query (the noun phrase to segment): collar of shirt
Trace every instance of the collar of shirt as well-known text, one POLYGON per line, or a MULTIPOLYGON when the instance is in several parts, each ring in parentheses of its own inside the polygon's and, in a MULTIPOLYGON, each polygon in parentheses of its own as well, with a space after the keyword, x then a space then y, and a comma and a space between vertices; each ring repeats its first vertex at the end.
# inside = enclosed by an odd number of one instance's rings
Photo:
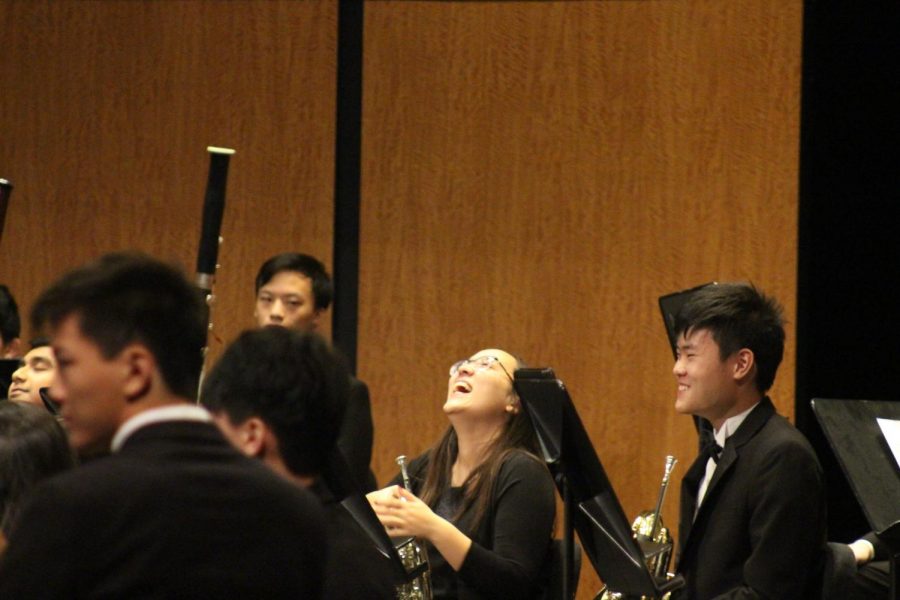
MULTIPOLYGON (((759 403, 758 402, 740 414, 731 417, 726 420, 719 429, 714 431, 714 436, 717 444, 723 449, 727 439, 736 431, 749 414, 759 403)), ((697 501, 694 514, 695 518, 705 497, 708 486, 712 479, 718 463, 710 457, 707 461, 705 473, 698 486, 697 501)))
POLYGON ((207 410, 198 405, 186 404, 176 404, 150 409, 137 414, 129 419, 119 427, 111 442, 111 452, 116 452, 121 449, 126 440, 137 430, 148 425, 164 422, 177 421, 211 422, 212 418, 207 410))
POLYGON ((726 419, 722 426, 717 430, 714 431, 714 435, 716 442, 720 447, 724 448, 727 438, 731 436, 739 427, 752 410, 760 403, 756 401, 751 407, 739 414, 726 419))

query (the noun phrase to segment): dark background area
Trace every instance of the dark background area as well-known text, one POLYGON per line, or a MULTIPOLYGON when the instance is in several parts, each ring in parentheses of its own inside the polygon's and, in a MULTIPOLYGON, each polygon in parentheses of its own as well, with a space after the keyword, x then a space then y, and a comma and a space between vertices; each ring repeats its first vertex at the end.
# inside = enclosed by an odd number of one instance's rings
POLYGON ((900 252, 896 215, 900 201, 900 2, 867 2, 859 3, 806 1, 804 17, 800 163, 797 325, 796 422, 816 448, 826 472, 829 497, 829 538, 834 541, 850 541, 870 529, 808 405, 812 398, 895 400, 900 398, 900 296, 895 281, 900 252))

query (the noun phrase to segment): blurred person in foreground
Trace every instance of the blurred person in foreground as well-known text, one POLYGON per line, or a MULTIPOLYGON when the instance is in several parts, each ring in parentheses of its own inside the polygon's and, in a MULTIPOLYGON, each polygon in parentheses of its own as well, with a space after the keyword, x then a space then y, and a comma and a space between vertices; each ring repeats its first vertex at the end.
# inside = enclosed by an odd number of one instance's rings
POLYGON ((231 344, 206 378, 201 399, 227 438, 246 455, 256 458, 288 481, 312 491, 323 503, 328 521, 329 555, 324 597, 337 600, 361 598, 386 600, 395 598, 395 586, 388 561, 338 501, 326 481, 349 391, 349 373, 337 353, 317 334, 270 326, 245 332, 231 344))
POLYGON ((323 579, 325 533, 321 508, 314 496, 282 480, 258 463, 237 452, 222 435, 206 411, 194 403, 208 327, 200 294, 179 270, 141 254, 110 254, 62 277, 41 294, 32 309, 32 329, 48 328, 59 369, 49 394, 58 404, 73 449, 85 454, 107 448, 111 453, 39 484, 21 510, 0 563, 0 598, 13 598, 174 597, 319 598, 323 579))
POLYGON ((22 503, 28 492, 40 481, 75 466, 75 457, 69 446, 65 431, 45 408, 17 402, 0 402, 0 552, 5 548, 7 536, 16 522, 22 503))

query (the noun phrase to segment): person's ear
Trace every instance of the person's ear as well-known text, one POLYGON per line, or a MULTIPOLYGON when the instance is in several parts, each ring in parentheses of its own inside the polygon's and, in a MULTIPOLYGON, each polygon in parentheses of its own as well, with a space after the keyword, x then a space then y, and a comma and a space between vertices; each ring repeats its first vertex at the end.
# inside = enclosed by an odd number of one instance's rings
POLYGON ((238 442, 243 453, 251 457, 260 458, 264 457, 267 451, 268 426, 258 417, 254 416, 249 418, 238 427, 238 442))
POLYGON ((755 365, 755 357, 751 349, 743 348, 736 352, 733 368, 733 377, 737 380, 746 380, 751 374, 755 365))
POLYGON ((126 399, 131 402, 141 399, 148 393, 152 386, 153 379, 157 372, 157 364, 154 356, 143 344, 130 344, 124 348, 114 360, 120 363, 122 378, 122 392, 126 399))
POLYGON ((321 323, 320 322, 324 311, 320 308, 315 308, 313 316, 311 322, 313 331, 318 331, 321 323))

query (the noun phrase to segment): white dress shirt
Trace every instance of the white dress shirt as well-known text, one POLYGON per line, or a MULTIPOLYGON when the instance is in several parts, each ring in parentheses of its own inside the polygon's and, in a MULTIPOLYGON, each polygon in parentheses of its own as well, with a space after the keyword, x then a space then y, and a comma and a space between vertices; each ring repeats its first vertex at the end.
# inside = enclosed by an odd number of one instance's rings
MULTIPOLYGON (((726 441, 739 427, 751 411, 760 403, 758 402, 740 414, 727 418, 720 428, 714 431, 715 442, 721 447, 724 448, 726 441)), ((713 477, 717 464, 710 456, 707 462, 705 474, 699 485, 695 512, 695 516, 705 496, 709 484, 713 477)))
POLYGON ((207 410, 197 405, 185 403, 180 403, 151 409, 139 413, 129 419, 119 427, 111 442, 111 452, 117 452, 131 435, 139 429, 151 424, 174 421, 212 422, 212 418, 207 410))

